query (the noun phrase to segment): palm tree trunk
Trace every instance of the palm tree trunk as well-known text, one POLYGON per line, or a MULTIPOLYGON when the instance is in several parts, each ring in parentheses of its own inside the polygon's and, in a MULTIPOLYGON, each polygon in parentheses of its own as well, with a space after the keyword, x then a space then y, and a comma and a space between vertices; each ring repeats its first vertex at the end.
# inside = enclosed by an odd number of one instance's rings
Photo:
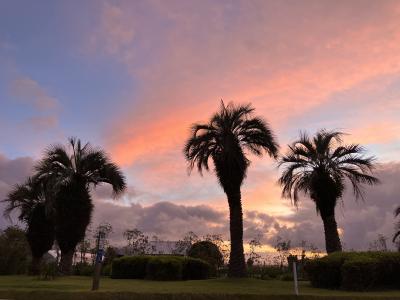
POLYGON ((43 257, 34 257, 33 255, 29 273, 31 275, 39 275, 40 273, 40 269, 42 258, 43 257))
POLYGON ((333 252, 342 251, 342 248, 337 228, 337 225, 334 214, 326 216, 322 216, 322 218, 324 226, 325 238, 326 246, 326 250, 328 254, 333 252))
POLYGON ((66 252, 61 251, 61 258, 59 266, 59 272, 63 275, 71 275, 72 271, 72 266, 73 260, 74 250, 70 250, 66 252))
POLYGON ((230 211, 230 229, 231 247, 229 264, 228 277, 246 277, 246 268, 244 255, 243 242, 243 218, 240 189, 237 193, 228 193, 228 199, 230 211))

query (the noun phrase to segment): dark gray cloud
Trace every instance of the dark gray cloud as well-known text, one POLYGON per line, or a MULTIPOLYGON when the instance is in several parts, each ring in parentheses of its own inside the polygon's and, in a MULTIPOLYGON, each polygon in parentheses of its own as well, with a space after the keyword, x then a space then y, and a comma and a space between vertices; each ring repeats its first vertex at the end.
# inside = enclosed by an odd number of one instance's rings
POLYGON ((123 232, 127 229, 137 228, 142 231, 151 236, 156 235, 163 239, 167 239, 174 240, 182 238, 187 231, 193 231, 200 235, 205 235, 211 233, 227 235, 227 216, 225 212, 218 211, 209 206, 203 205, 189 206, 179 205, 169 202, 161 202, 148 206, 144 206, 140 204, 131 204, 128 206, 121 206, 115 203, 100 201, 96 201, 96 206, 93 221, 94 226, 101 222, 108 222, 112 224, 114 231, 111 238, 114 242, 120 244, 123 240, 123 232))
MULTIPOLYGON (((23 182, 27 176, 31 175, 34 161, 31 157, 22 157, 14 159, 10 159, 0 153, 0 200, 3 200, 15 184, 23 182)), ((3 213, 5 205, 4 203, 0 202, 0 229, 10 224, 8 219, 4 218, 3 213)))

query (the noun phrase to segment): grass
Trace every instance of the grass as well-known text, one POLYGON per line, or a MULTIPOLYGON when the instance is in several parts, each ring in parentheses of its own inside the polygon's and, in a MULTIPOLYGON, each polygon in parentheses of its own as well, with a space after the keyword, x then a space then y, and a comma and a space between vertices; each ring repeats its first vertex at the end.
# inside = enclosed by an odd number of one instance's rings
POLYGON ((23 300, 35 300, 52 299, 56 300, 77 299, 99 299, 103 300, 114 299, 122 300, 129 299, 169 299, 173 300, 188 299, 192 300, 203 299, 211 300, 216 299, 321 299, 329 300, 344 299, 400 299, 400 290, 375 291, 364 293, 356 292, 336 291, 312 288, 308 282, 300 282, 299 289, 301 297, 293 296, 293 282, 270 280, 266 281, 254 279, 217 279, 194 281, 182 281, 168 282, 137 280, 115 280, 108 278, 102 278, 100 284, 100 290, 96 292, 90 292, 92 278, 75 276, 59 278, 51 281, 42 281, 34 277, 22 276, 0 276, 0 298, 23 300))

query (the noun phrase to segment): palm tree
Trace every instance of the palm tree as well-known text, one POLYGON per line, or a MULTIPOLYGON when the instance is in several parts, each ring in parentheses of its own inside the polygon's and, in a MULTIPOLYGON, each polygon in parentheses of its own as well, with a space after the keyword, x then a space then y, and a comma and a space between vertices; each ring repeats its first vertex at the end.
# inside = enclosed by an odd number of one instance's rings
POLYGON ((8 194, 7 199, 3 200, 3 201, 8 203, 4 213, 5 216, 10 217, 10 213, 18 208, 19 214, 18 219, 27 224, 26 236, 32 253, 32 260, 30 272, 33 276, 39 274, 41 261, 44 254, 51 249, 55 238, 54 225, 46 203, 46 194, 42 186, 32 178, 28 178, 24 184, 15 186, 13 190, 8 194))
MULTIPOLYGON (((396 229, 397 231, 394 236, 392 241, 394 242, 392 243, 396 243, 397 238, 400 236, 400 220, 396 225, 396 229)), ((400 205, 395 211, 395 217, 396 217, 400 216, 400 205)), ((398 250, 400 251, 400 241, 397 241, 398 250)))
POLYGON ((241 199, 241 186, 245 177, 250 162, 247 158, 246 150, 260 157, 264 151, 272 157, 277 158, 278 146, 274 136, 267 123, 260 118, 251 116, 254 110, 251 105, 237 106, 230 104, 226 106, 222 103, 220 111, 213 115, 208 124, 195 124, 192 128, 192 135, 185 144, 184 152, 190 170, 196 167, 201 175, 203 169, 209 171, 209 158, 213 160, 216 175, 220 184, 227 196, 230 213, 230 227, 231 247, 229 269, 229 277, 242 277, 246 275, 246 271, 243 248, 243 219, 241 199))
POLYGON ((47 186, 52 186, 55 191, 53 206, 55 213, 55 231, 56 239, 61 250, 60 272, 63 274, 70 274, 72 265, 73 254, 78 243, 84 238, 86 229, 90 222, 93 209, 92 198, 91 200, 90 189, 102 183, 107 183, 111 185, 115 196, 120 193, 126 188, 125 177, 117 166, 111 162, 105 152, 94 148, 88 143, 82 146, 80 139, 69 138, 69 148, 62 145, 56 145, 52 146, 46 151, 45 156, 36 166, 37 178, 47 186))
POLYGON ((307 195, 315 202, 317 213, 319 213, 323 221, 327 253, 343 250, 342 249, 335 218, 335 208, 344 191, 346 178, 350 181, 356 199, 363 198, 362 184, 372 185, 379 183, 378 179, 372 176, 372 172, 375 166, 375 157, 366 157, 363 155, 364 149, 358 144, 343 145, 341 137, 344 133, 333 131, 327 131, 323 129, 318 131, 312 139, 306 134, 301 134, 300 139, 289 145, 289 149, 288 154, 280 159, 280 165, 285 167, 279 181, 283 188, 282 195, 287 198, 291 199, 296 207, 299 200, 299 191, 307 195))

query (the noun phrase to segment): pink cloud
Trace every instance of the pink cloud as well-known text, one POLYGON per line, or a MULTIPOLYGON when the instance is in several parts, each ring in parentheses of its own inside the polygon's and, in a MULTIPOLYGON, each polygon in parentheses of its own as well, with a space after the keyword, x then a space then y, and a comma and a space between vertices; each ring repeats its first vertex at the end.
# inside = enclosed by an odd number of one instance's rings
POLYGON ((58 104, 58 100, 54 97, 49 95, 47 91, 36 81, 28 77, 21 76, 15 79, 11 82, 10 90, 12 94, 20 99, 21 102, 27 103, 32 105, 36 108, 40 110, 46 110, 53 109, 57 108, 58 104))

